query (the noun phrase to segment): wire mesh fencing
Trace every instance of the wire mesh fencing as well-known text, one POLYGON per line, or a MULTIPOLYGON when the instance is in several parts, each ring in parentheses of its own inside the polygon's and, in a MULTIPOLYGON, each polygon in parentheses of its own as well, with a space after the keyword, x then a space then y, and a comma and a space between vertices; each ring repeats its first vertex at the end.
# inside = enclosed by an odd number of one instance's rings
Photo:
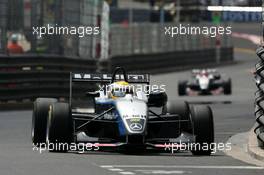
MULTIPOLYGON (((20 35, 25 37, 29 43, 30 47, 26 52, 45 54, 56 54, 85 59, 92 59, 96 57, 96 49, 97 45, 100 40, 100 35, 86 35, 81 37, 77 35, 67 34, 59 35, 61 34, 47 35, 41 37, 33 33, 33 27, 37 28, 50 26, 55 27, 66 27, 70 28, 74 26, 77 30, 79 26, 88 27, 100 26, 100 19, 102 15, 103 0, 48 0, 50 1, 42 0, 1 0, 0 5, 0 23, 1 45, 2 46, 0 52, 5 54, 6 43, 3 38, 10 37, 10 34, 17 33, 20 35), (16 10, 19 5, 20 11, 16 10)), ((49 32, 50 28, 46 31, 49 32)))
POLYGON ((1 0, 0 3, 0 53, 1 53, 5 52, 6 38, 5 34, 7 29, 7 25, 8 11, 8 0, 1 0))
MULTIPOLYGON (((219 37, 216 35, 212 36, 200 34, 178 34, 174 36, 166 34, 166 30, 171 26, 177 26, 180 24, 170 23, 165 24, 155 23, 136 23, 129 25, 119 24, 115 24, 111 26, 111 37, 110 44, 111 56, 117 56, 139 54, 150 54, 171 52, 180 51, 185 51, 202 50, 219 47, 225 48, 232 47, 232 40, 230 34, 223 35, 219 37)), ((212 24, 207 23, 205 24, 185 24, 185 26, 195 26, 201 28, 204 26, 208 28, 213 27, 212 24)), ((229 24, 222 24, 225 29, 229 24)))

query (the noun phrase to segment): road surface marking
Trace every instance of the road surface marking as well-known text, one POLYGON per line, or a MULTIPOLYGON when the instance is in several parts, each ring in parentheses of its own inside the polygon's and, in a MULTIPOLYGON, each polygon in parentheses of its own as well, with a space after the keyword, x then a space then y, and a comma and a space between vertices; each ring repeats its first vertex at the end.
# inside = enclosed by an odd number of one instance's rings
POLYGON ((106 169, 110 171, 119 172, 120 174, 127 175, 133 175, 136 173, 131 172, 127 172, 119 168, 114 168, 114 166, 110 165, 102 165, 99 167, 106 169))
POLYGON ((103 168, 115 168, 113 166, 103 165, 99 167, 103 168))
POLYGON ((192 172, 188 172, 176 170, 169 171, 163 170, 134 170, 143 174, 181 174, 190 173, 192 172))
POLYGON ((132 175, 136 173, 131 172, 118 172, 121 174, 128 175, 132 175))
POLYGON ((252 166, 192 166, 184 165, 180 166, 172 165, 103 165, 100 167, 104 166, 108 166, 116 168, 174 168, 191 169, 239 169, 243 170, 241 169, 263 170, 264 168, 264 167, 252 166))
POLYGON ((107 170, 114 171, 124 171, 121 169, 116 168, 112 168, 107 170))

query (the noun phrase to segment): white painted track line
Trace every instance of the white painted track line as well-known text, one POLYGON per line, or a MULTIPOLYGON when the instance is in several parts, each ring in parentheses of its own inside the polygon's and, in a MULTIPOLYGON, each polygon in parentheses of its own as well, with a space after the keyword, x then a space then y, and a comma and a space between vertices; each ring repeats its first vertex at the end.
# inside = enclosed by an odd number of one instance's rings
POLYGON ((136 170, 134 171, 139 172, 143 174, 188 174, 186 173, 190 174, 191 172, 180 171, 176 170, 171 170, 167 171, 163 170, 136 170))
POLYGON ((130 172, 119 172, 120 174, 127 175, 134 175, 136 173, 130 172))
POLYGON ((117 172, 124 175, 133 175, 136 173, 125 171, 124 170, 119 168, 115 168, 114 166, 110 165, 102 165, 99 167, 106 169, 110 171, 117 172))
POLYGON ((99 167, 103 168, 115 168, 113 166, 105 165, 103 165, 99 167))
POLYGON ((123 171, 122 169, 116 168, 112 168, 107 170, 118 172, 123 171))
POLYGON ((264 167, 252 166, 190 166, 192 165, 188 166, 184 165, 180 166, 172 165, 103 165, 100 167, 106 167, 104 166, 115 168, 172 168, 193 169, 235 169, 256 170, 263 170, 264 168, 264 167))

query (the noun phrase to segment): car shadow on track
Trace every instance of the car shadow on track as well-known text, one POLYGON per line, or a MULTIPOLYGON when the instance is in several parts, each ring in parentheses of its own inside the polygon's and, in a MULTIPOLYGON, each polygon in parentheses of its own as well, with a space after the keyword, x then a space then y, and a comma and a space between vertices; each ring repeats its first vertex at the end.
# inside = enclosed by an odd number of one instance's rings
POLYGON ((179 157, 221 157, 225 155, 217 154, 213 154, 209 156, 199 156, 193 155, 189 152, 185 152, 171 153, 166 152, 166 153, 158 151, 149 151, 137 153, 125 153, 121 152, 107 151, 92 151, 88 152, 84 152, 80 153, 75 152, 71 152, 72 154, 85 155, 98 155, 111 156, 115 155, 122 156, 151 156, 172 157, 172 156, 179 157))

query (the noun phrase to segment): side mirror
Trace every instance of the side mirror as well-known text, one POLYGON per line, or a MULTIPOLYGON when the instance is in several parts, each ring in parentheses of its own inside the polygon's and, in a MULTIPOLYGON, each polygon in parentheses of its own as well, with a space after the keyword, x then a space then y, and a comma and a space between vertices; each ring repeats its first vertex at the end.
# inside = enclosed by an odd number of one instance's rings
POLYGON ((100 93, 98 92, 86 92, 86 96, 88 97, 97 98, 95 97, 100 97, 100 93))
POLYGON ((167 102, 168 98, 166 93, 164 92, 159 91, 155 92, 151 92, 149 95, 148 102, 148 106, 153 107, 160 107, 164 106, 167 102))

